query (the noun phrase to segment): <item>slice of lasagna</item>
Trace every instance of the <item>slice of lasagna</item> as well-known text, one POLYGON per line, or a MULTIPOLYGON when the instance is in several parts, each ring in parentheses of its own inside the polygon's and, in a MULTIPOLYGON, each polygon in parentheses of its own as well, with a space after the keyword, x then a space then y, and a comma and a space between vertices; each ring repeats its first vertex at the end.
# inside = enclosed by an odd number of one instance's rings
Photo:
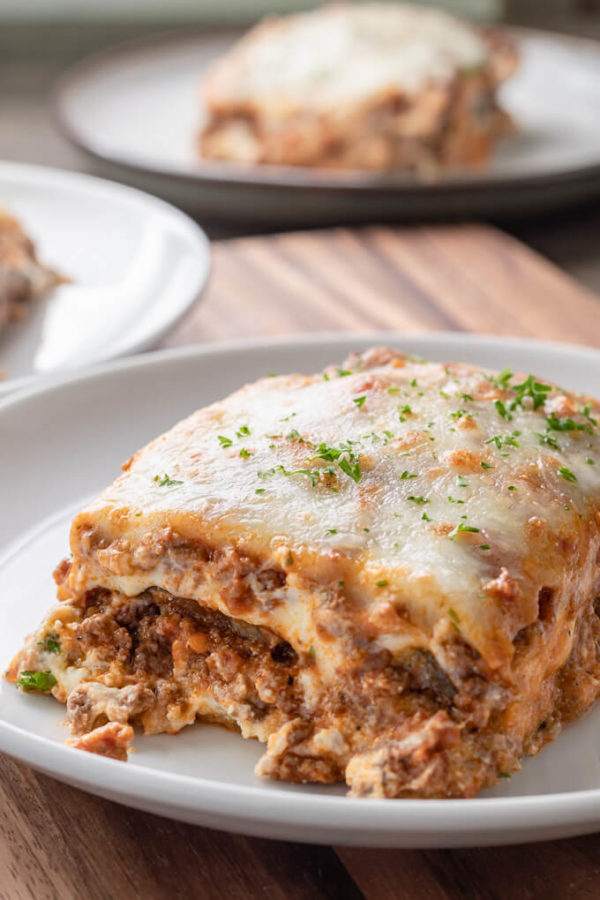
POLYGON ((46 294, 62 280, 59 276, 40 262, 36 254, 34 244, 24 231, 19 222, 0 207, 0 329, 11 320, 20 318, 25 314, 30 303, 46 294))
POLYGON ((518 769, 521 756, 534 753, 592 704, 600 692, 600 461, 599 404, 524 374, 493 374, 470 365, 427 363, 379 347, 313 376, 267 377, 192 415, 133 456, 118 479, 73 520, 70 559, 56 568, 59 603, 13 661, 8 677, 25 690, 49 691, 66 706, 75 745, 124 758, 136 724, 148 734, 174 733, 198 720, 223 723, 268 744, 256 773, 294 782, 347 782, 354 795, 384 797, 465 797, 518 769))
POLYGON ((517 68, 517 52, 507 37, 475 27, 444 12, 399 4, 371 4, 330 6, 307 13, 269 20, 257 26, 209 69, 201 90, 208 117, 200 138, 200 151, 205 157, 240 162, 376 170, 415 170, 426 176, 451 166, 478 166, 488 161, 495 138, 510 129, 510 120, 497 103, 498 86, 517 68))

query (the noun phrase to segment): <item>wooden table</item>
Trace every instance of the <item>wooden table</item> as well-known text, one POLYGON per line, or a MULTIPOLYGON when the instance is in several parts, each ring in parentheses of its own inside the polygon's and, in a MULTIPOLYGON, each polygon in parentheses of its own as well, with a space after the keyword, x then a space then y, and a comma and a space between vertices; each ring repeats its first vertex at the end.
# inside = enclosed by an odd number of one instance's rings
MULTIPOLYGON (((600 836, 509 848, 438 851, 400 851, 320 847, 246 838, 188 826, 127 809, 62 785, 4 757, 0 771, 0 899, 5 900, 104 900, 108 898, 269 898, 287 900, 322 898, 401 900, 561 898, 597 898, 600 884, 600 836)), ((393 329, 402 333, 442 329, 529 336, 600 345, 600 299, 511 238, 489 227, 467 225, 399 230, 376 228, 241 239, 214 244, 214 272, 206 296, 165 343, 170 346, 236 336, 291 333, 299 331, 393 329)))

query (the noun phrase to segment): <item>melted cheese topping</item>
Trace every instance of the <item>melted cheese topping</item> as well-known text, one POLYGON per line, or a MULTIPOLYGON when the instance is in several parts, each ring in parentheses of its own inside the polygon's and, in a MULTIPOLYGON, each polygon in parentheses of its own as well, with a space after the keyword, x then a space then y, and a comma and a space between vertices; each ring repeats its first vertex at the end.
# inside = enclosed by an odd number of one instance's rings
POLYGON ((390 86, 409 94, 417 93, 428 83, 448 83, 459 70, 482 67, 488 60, 488 51, 484 42, 473 28, 448 14, 439 11, 392 4, 369 4, 364 6, 344 5, 268 22, 255 29, 218 64, 217 73, 233 100, 248 100, 269 104, 303 102, 324 106, 351 99, 356 102, 390 86))
MULTIPOLYGON (((538 591, 544 586, 563 592, 589 573, 589 551, 600 542, 596 515, 600 498, 600 439, 595 417, 600 407, 556 388, 518 390, 526 376, 499 379, 475 367, 409 361, 390 351, 374 351, 354 363, 351 371, 332 369, 322 375, 266 378, 191 416, 137 454, 121 477, 73 522, 72 548, 80 574, 94 569, 81 548, 80 535, 92 526, 106 542, 119 541, 124 552, 132 552, 146 536, 167 525, 176 534, 251 555, 288 573, 287 593, 272 612, 248 613, 248 621, 272 626, 306 649, 314 639, 309 612, 310 594, 319 584, 342 594, 357 624, 394 653, 411 646, 431 646, 441 622, 459 631, 495 667, 511 659, 515 633, 538 618, 538 591)), ((160 559, 153 570, 142 567, 121 578, 107 563, 95 582, 134 594, 153 584, 208 602, 185 570, 160 559)), ((208 603, 228 610, 218 598, 208 603)))

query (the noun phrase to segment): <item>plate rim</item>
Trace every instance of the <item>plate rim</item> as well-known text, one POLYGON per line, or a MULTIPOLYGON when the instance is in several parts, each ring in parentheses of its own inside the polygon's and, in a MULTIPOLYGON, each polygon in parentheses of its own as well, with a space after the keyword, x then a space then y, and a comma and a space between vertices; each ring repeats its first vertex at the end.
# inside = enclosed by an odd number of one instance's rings
MULTIPOLYGON (((600 788, 545 794, 448 800, 372 800, 291 792, 281 788, 244 785, 134 766, 124 768, 115 761, 82 753, 9 722, 0 713, 0 749, 55 778, 118 801, 144 808, 144 801, 161 806, 161 813, 232 830, 277 838, 276 828, 288 828, 280 838, 330 843, 333 832, 336 841, 378 846, 465 846, 474 842, 446 841, 435 837, 464 819, 467 824, 462 831, 477 832, 480 843, 510 843, 511 832, 534 829, 528 840, 546 840, 551 830, 582 834, 600 828, 600 788), (317 826, 318 833, 302 838, 302 829, 317 826), (415 844, 409 838, 421 829, 415 844)), ((87 380, 108 378, 116 371, 150 368, 160 364, 247 350, 268 350, 272 347, 319 345, 323 347, 384 340, 413 345, 427 341, 435 351, 465 343, 485 347, 504 345, 520 350, 531 349, 531 345, 562 356, 583 355, 600 366, 600 349, 574 344, 459 332, 423 332, 406 335, 390 331, 362 332, 334 332, 224 341, 157 351, 139 357, 118 359, 50 384, 38 384, 0 400, 0 420, 5 411, 45 394, 63 391, 78 385, 84 390, 87 380)), ((0 565, 16 550, 12 540, 0 556, 0 565)))
MULTIPOLYGON (((270 191, 315 192, 319 194, 345 195, 366 194, 375 197, 385 195, 418 197, 439 194, 453 196, 470 190, 494 192, 523 187, 542 190, 548 186, 565 186, 600 180, 600 161, 581 166, 561 168, 543 173, 502 176, 487 172, 447 175, 441 180, 428 183, 396 175, 376 174, 352 170, 335 179, 323 169, 286 166, 245 166, 241 164, 204 160, 202 167, 193 172, 137 161, 126 153, 104 151, 101 144, 85 133, 70 116, 68 109, 69 94, 89 78, 94 72, 114 63, 121 56, 142 52, 154 46, 172 44, 229 34, 239 36, 245 31, 239 28, 219 28, 209 31, 198 26, 192 29, 174 28, 119 42, 93 52, 66 69, 53 84, 50 103, 53 118, 59 130, 74 146, 99 162, 116 166, 129 173, 175 181, 182 185, 228 187, 247 187, 270 191)), ((584 47, 600 56, 600 40, 538 29, 498 24, 491 27, 520 40, 530 38, 549 39, 568 46, 584 47)))
MULTIPOLYGON (((178 219, 185 227, 190 237, 196 242, 203 269, 202 274, 194 291, 190 291, 188 299, 169 320, 165 326, 142 339, 130 342, 124 354, 107 356, 105 363, 127 358, 152 346, 174 328, 200 299, 205 291, 212 273, 212 252, 211 243, 204 229, 190 216, 173 204, 146 191, 117 181, 81 172, 54 167, 0 159, 0 179, 11 176, 47 186, 60 191, 63 185, 67 188, 87 187, 98 194, 107 193, 116 198, 126 196, 135 204, 145 204, 147 208, 152 207, 173 219, 178 219)), ((62 381, 61 373, 34 373, 0 380, 0 399, 7 394, 23 390, 35 383, 62 381)), ((65 376, 77 377, 77 373, 87 371, 96 365, 65 371, 65 376)))

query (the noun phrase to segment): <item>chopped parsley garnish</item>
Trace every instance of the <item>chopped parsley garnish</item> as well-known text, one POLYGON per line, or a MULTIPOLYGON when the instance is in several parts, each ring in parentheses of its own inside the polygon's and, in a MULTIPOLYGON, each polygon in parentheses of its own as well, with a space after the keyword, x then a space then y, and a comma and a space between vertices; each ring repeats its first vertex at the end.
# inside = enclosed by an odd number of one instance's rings
POLYGON ((411 495, 407 497, 407 500, 412 502, 418 505, 423 505, 431 502, 426 498, 422 496, 417 496, 411 495))
POLYGON ((508 368, 506 368, 492 381, 497 387, 506 389, 509 387, 509 383, 512 378, 514 373, 508 368))
POLYGON ((520 431, 515 431, 510 434, 498 434, 485 441, 486 444, 495 444, 496 448, 499 449, 508 446, 519 448, 520 444, 515 438, 520 435, 520 431))
POLYGON ((507 779, 511 777, 511 774, 508 772, 503 771, 498 773, 498 777, 500 778, 507 779))
POLYGON ((260 488, 255 490, 255 494, 262 494, 266 492, 266 489, 262 488, 260 488))
POLYGON ((412 378, 410 382, 410 386, 415 388, 416 387, 418 386, 418 382, 416 378, 412 378))
POLYGON ((408 472, 408 470, 404 470, 401 475, 401 480, 406 480, 413 479, 418 477, 417 474, 411 473, 408 472))
POLYGON ((288 551, 286 556, 285 565, 288 566, 292 566, 294 562, 294 558, 292 552, 288 551))
POLYGON ((596 464, 594 459, 588 457, 587 459, 586 457, 586 463, 589 465, 594 465, 596 464))
POLYGON ((460 487, 468 487, 470 484, 464 477, 461 473, 457 477, 457 485, 460 487))
POLYGON ((218 439, 220 444, 223 448, 226 448, 231 447, 232 443, 231 439, 223 435, 218 435, 218 439))
POLYGON ((484 550, 486 551, 491 549, 489 544, 481 544, 483 545, 479 545, 479 549, 484 550))
POLYGON ((56 633, 50 633, 43 640, 37 641, 38 645, 42 647, 44 651, 54 654, 60 653, 60 642, 56 633))
POLYGON ((401 406, 398 406, 398 410, 400 417, 400 421, 402 422, 406 421, 406 416, 412 414, 412 410, 411 405, 405 404, 401 406))
POLYGON ((252 454, 245 448, 241 448, 239 452, 239 456, 243 458, 249 458, 252 454))
POLYGON ((362 407, 366 401, 366 395, 364 395, 354 398, 353 399, 353 403, 358 407, 362 407))
POLYGON ((338 462, 340 469, 357 483, 360 482, 362 475, 358 461, 352 462, 346 457, 342 457, 338 462))
POLYGON ((286 439, 303 443, 305 442, 304 439, 296 429, 292 429, 286 436, 286 439))
POLYGON ((447 611, 449 616, 455 624, 459 624, 460 620, 457 614, 453 608, 451 608, 447 611))
POLYGON ((423 512, 421 519, 428 522, 432 521, 432 520, 428 515, 426 512, 423 512))
POLYGON ((584 423, 577 423, 570 417, 559 418, 553 413, 545 419, 549 430, 564 432, 573 431, 584 431, 589 434, 593 434, 593 430, 590 424, 584 423))
POLYGON ((251 432, 248 426, 246 425, 242 425, 236 433, 236 437, 240 438, 243 436, 247 436, 251 434, 251 432))
POLYGON ((505 404, 501 400, 497 399, 494 402, 495 409, 501 417, 507 420, 512 420, 513 418, 512 414, 507 410, 505 404))
POLYGON ((469 415, 467 411, 462 409, 459 409, 455 411, 450 413, 449 414, 450 417, 457 420, 463 417, 463 416, 467 416, 469 415))
POLYGON ((45 693, 49 692, 53 686, 58 682, 55 676, 49 671, 22 671, 16 684, 26 692, 35 691, 45 693))
POLYGON ((316 658, 316 651, 314 645, 311 645, 310 649, 309 647, 308 655, 312 658, 316 658))
POLYGON ((466 525, 462 522, 461 522, 449 533, 448 538, 452 539, 461 533, 479 533, 480 529, 475 527, 466 525))
POLYGON ((326 535, 334 535, 338 533, 338 530, 334 528, 333 528, 325 530, 326 535))
POLYGON ((389 583, 387 579, 382 579, 376 582, 376 587, 381 588, 386 587, 389 583))
POLYGON ((598 426, 598 421, 590 415, 591 409, 591 404, 587 404, 579 410, 580 414, 587 418, 590 423, 594 426, 598 426))
POLYGON ((153 481, 157 483, 159 487, 180 485, 184 482, 180 480, 171 479, 167 473, 165 473, 162 478, 158 475, 154 476, 153 481))
POLYGON ((321 459, 327 461, 337 462, 340 469, 357 483, 360 482, 362 475, 358 459, 356 455, 351 448, 350 443, 342 444, 338 447, 329 446, 322 442, 316 449, 316 452, 312 459, 321 459))
POLYGON ((473 396, 467 393, 463 393, 460 398, 465 402, 473 401, 474 400, 473 396))
POLYGON ((533 402, 533 409, 536 410, 544 404, 547 398, 547 394, 551 389, 551 385, 538 382, 533 375, 530 374, 525 381, 519 384, 512 385, 511 389, 515 391, 517 395, 514 400, 510 403, 510 409, 515 409, 517 405, 523 406, 524 397, 530 397, 533 402))
POLYGON ((447 498, 449 502, 457 504, 464 504, 465 502, 464 500, 460 499, 453 498, 450 494, 447 498))
POLYGON ((558 467, 558 472, 562 477, 564 479, 569 482, 576 482, 577 480, 575 475, 569 468, 565 466, 558 467))
POLYGON ((341 368, 337 370, 338 377, 344 377, 349 376, 353 373, 351 371, 342 369, 341 368))
POLYGON ((481 467, 485 469, 489 469, 494 468, 493 466, 485 461, 482 461, 481 463, 481 467))
POLYGON ((513 492, 517 490, 517 487, 513 485, 509 485, 508 488, 508 490, 513 492))
POLYGON ((556 439, 550 434, 548 432, 544 433, 535 432, 536 436, 540 439, 540 444, 549 446, 553 449, 560 451, 560 447, 556 439))

